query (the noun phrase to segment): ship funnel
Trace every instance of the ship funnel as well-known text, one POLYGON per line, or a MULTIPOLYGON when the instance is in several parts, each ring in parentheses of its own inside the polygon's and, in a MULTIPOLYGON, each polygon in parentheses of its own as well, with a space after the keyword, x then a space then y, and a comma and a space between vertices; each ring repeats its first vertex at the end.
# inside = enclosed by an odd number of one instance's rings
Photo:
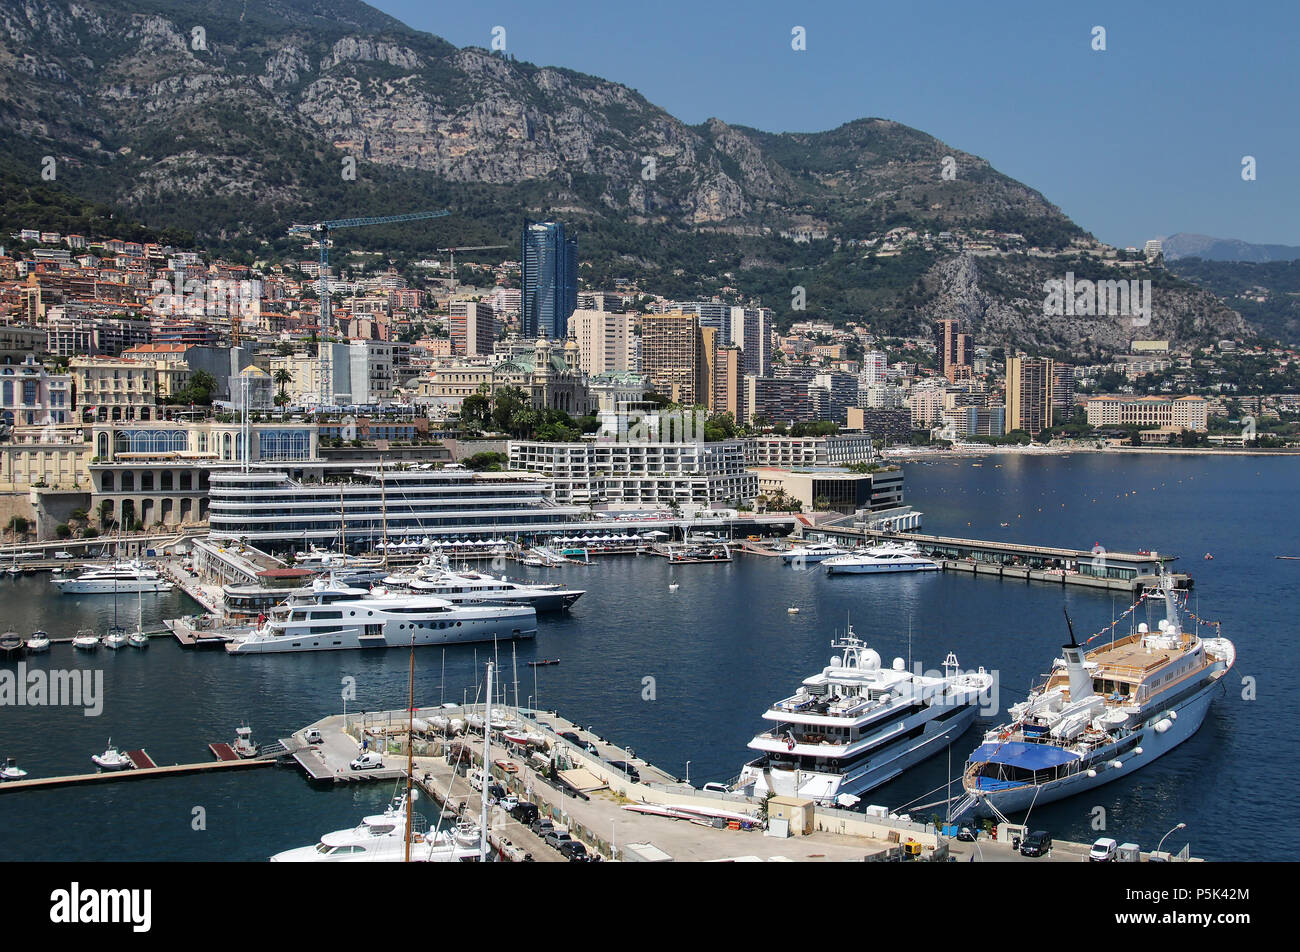
POLYGON ((1065 614, 1072 641, 1063 647, 1064 655, 1069 681, 1070 702, 1074 703, 1093 694, 1091 677, 1087 672, 1084 666, 1085 648, 1077 643, 1072 624, 1067 610, 1065 614))

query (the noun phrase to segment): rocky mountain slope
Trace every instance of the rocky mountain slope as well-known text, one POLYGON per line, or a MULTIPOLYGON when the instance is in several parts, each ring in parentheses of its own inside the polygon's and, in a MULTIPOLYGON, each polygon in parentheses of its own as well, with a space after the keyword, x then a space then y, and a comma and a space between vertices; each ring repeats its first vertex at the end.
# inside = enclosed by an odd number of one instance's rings
MULTIPOLYGON (((922 258, 866 264, 846 243, 875 239, 891 229, 1015 232, 1039 247, 1061 249, 1086 235, 1038 192, 995 171, 987 162, 893 121, 865 118, 822 133, 766 133, 712 119, 696 127, 684 124, 627 87, 565 69, 530 65, 480 49, 455 47, 354 0, 10 0, 0 7, 0 156, 36 178, 53 156, 58 187, 113 206, 151 226, 184 229, 208 246, 246 258, 299 254, 284 229, 299 221, 449 207, 456 213, 430 226, 367 230, 365 245, 399 255, 425 254, 442 244, 514 243, 522 217, 558 217, 576 225, 588 280, 598 284, 627 277, 669 294, 700 294, 730 285, 760 297, 784 316, 864 317, 900 331, 920 328, 951 300, 973 302, 970 315, 994 333, 1024 333, 1022 347, 1079 335, 1041 318, 1041 290, 1030 294, 1034 267, 1016 269, 988 257, 972 270, 941 250, 922 258), (809 312, 789 312, 793 285, 810 286, 809 312), (867 272, 875 286, 846 286, 841 275, 867 272), (830 236, 797 245, 780 233, 830 236), (953 298, 953 280, 967 289, 953 298)), ((1162 318, 1173 327, 1231 336, 1242 325, 1209 295, 1186 285, 1179 292, 1187 300, 1162 318)))

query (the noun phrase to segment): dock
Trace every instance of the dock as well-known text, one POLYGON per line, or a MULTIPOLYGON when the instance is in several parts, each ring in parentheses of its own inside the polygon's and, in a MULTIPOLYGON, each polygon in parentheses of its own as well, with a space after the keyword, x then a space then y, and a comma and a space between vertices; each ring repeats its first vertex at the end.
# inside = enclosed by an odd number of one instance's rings
POLYGON ((1080 586, 1135 595, 1156 582, 1163 572, 1170 572, 1179 588, 1191 588, 1194 583, 1190 576, 1171 571, 1177 556, 1152 551, 1132 553, 1104 550, 1100 546, 1087 550, 924 534, 827 525, 804 531, 804 535, 817 534, 831 541, 868 545, 884 542, 913 543, 922 554, 939 561, 944 571, 964 572, 979 576, 1080 586))
MULTIPOLYGON (((266 766, 276 763, 275 759, 238 759, 234 761, 214 761, 164 766, 155 765, 146 753, 144 758, 150 766, 138 765, 131 769, 52 777, 30 778, 0 783, 0 794, 36 789, 46 789, 98 783, 200 774, 215 771, 232 770, 266 766)), ((129 755, 135 764, 135 754, 144 754, 144 751, 132 751, 129 755)))

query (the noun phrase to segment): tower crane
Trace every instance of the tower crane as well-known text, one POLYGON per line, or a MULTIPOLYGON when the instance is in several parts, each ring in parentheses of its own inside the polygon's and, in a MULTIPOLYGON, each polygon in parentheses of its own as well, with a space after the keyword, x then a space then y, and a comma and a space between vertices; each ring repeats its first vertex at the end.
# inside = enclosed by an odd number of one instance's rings
POLYGON ((328 265, 329 233, 338 229, 423 220, 446 216, 451 213, 447 210, 437 210, 378 217, 363 217, 319 222, 305 225, 291 225, 289 234, 312 234, 318 238, 320 251, 319 300, 320 368, 321 372, 320 389, 322 406, 332 403, 332 370, 329 350, 325 345, 325 339, 331 331, 330 321, 331 301, 329 290, 328 265))

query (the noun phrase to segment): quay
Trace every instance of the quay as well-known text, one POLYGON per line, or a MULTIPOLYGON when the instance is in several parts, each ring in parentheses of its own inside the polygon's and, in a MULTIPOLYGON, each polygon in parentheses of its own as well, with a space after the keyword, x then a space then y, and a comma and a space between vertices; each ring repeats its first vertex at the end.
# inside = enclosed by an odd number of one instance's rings
MULTIPOLYGON (((822 536, 829 541, 867 543, 891 541, 914 543, 921 553, 940 562, 945 571, 966 572, 972 575, 1080 586, 1138 594, 1147 586, 1155 583, 1163 572, 1171 572, 1177 556, 1154 552, 1130 553, 1107 551, 1098 547, 1095 551, 997 541, 977 540, 908 532, 889 532, 868 528, 820 526, 802 533, 806 537, 822 536)), ((1186 574, 1173 573, 1179 588, 1191 588, 1194 580, 1186 574)))

